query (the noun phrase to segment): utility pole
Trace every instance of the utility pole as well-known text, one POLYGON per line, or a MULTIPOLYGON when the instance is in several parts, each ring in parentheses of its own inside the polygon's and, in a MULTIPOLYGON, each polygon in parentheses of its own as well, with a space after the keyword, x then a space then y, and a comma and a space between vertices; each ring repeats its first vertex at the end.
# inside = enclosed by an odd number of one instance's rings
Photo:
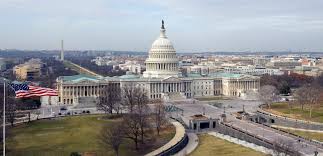
POLYGON ((6 82, 4 78, 3 81, 4 79, 3 86, 4 84, 3 94, 4 98, 3 96, 3 127, 2 125, 3 129, 3 156, 7 155, 6 154, 5 152, 6 152, 5 148, 6 150, 5 141, 6 141, 5 137, 6 135, 5 136, 6 131, 5 133, 6 128, 5 130, 6 124, 5 112, 6 98, 6 82))

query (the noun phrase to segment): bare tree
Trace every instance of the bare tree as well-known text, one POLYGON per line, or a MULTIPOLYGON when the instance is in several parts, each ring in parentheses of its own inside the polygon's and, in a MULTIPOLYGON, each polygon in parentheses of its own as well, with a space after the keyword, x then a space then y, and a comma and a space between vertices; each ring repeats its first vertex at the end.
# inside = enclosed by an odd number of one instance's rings
POLYGON ((111 128, 111 125, 105 125, 101 131, 99 137, 100 142, 105 146, 107 147, 111 147, 114 151, 116 155, 117 156, 119 155, 119 148, 122 143, 124 140, 125 135, 124 134, 124 126, 122 122, 120 123, 118 123, 114 124, 111 128))
POLYGON ((127 107, 128 113, 133 113, 133 110, 135 106, 136 106, 138 102, 137 98, 141 91, 142 92, 141 88, 137 87, 134 83, 129 83, 131 84, 126 84, 126 85, 122 87, 122 95, 123 97, 122 104, 127 107))
POLYGON ((132 83, 123 87, 123 95, 123 105, 127 108, 128 112, 127 118, 125 121, 129 122, 128 125, 131 126, 129 131, 127 132, 132 133, 128 137, 135 141, 136 145, 136 149, 137 147, 137 141, 141 141, 143 144, 146 136, 146 132, 150 129, 150 125, 148 119, 149 119, 150 111, 148 104, 149 100, 147 94, 144 89, 139 87, 132 83))
POLYGON ((304 110, 304 106, 309 102, 309 99, 308 86, 304 86, 300 87, 300 88, 296 90, 294 97, 299 104, 301 105, 301 109, 304 110))
POLYGON ((138 145, 140 134, 140 124, 139 120, 140 120, 137 114, 128 114, 124 116, 124 123, 123 123, 125 126, 124 131, 125 129, 125 137, 132 140, 135 144, 136 151, 138 149, 138 145))
POLYGON ((154 121, 156 126, 157 134, 159 135, 161 127, 166 124, 167 120, 166 122, 166 116, 165 107, 163 103, 163 101, 157 101, 154 108, 154 121))
POLYGON ((134 108, 134 113, 138 116, 139 120, 141 136, 141 142, 144 143, 144 140, 146 129, 148 129, 150 128, 150 124, 148 122, 149 114, 150 112, 148 104, 148 97, 146 93, 143 89, 136 89, 135 96, 136 101, 135 104, 136 104, 134 108))
POLYGON ((320 96, 321 92, 321 88, 319 86, 315 85, 312 85, 308 87, 308 96, 310 111, 310 119, 312 116, 312 111, 314 107, 314 106, 318 104, 321 97, 320 96))
POLYGON ((277 91, 276 87, 269 85, 264 85, 266 86, 262 86, 259 91, 259 95, 261 100, 267 105, 270 110, 271 106, 271 105, 277 98, 278 91, 277 91))
POLYGON ((119 104, 121 100, 121 96, 120 87, 114 86, 112 86, 116 84, 111 84, 107 87, 104 87, 102 90, 98 100, 97 107, 99 110, 103 110, 105 113, 109 113, 112 114, 114 109, 115 110, 118 112, 119 108, 119 104))

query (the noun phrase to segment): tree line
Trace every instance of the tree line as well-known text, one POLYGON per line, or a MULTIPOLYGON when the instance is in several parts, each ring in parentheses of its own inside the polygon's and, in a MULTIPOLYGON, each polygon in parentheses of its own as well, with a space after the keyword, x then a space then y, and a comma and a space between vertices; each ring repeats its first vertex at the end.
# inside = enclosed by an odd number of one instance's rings
POLYGON ((90 60, 94 59, 92 58, 94 57, 69 57, 71 58, 67 58, 67 59, 76 64, 80 65, 80 66, 90 70, 91 71, 92 71, 103 76, 120 76, 125 74, 126 72, 127 71, 119 70, 115 70, 114 71, 113 66, 109 65, 103 66, 99 66, 90 60))
POLYGON ((286 74, 282 75, 263 75, 260 80, 261 86, 269 85, 273 86, 277 89, 280 94, 290 94, 292 88, 297 88, 305 84, 311 83, 316 79, 313 77, 300 74, 293 73, 289 75, 286 74))
POLYGON ((269 75, 261 77, 261 83, 262 85, 259 91, 259 97, 267 106, 270 110, 272 102, 276 102, 280 99, 279 94, 285 94, 287 93, 293 96, 294 102, 288 102, 290 110, 293 106, 293 104, 297 104, 301 106, 301 110, 304 110, 305 106, 309 109, 309 113, 310 119, 312 116, 312 112, 314 108, 322 104, 323 100, 323 74, 317 77, 312 77, 296 74, 289 76, 285 75, 281 76, 269 76, 269 75), (292 87, 294 91, 291 90, 292 87))

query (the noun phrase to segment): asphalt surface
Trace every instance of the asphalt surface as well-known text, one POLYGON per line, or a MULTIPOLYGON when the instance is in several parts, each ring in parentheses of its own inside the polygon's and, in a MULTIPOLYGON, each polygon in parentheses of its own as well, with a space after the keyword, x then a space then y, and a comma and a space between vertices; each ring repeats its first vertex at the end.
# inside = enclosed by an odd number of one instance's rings
POLYGON ((323 154, 323 147, 305 140, 300 139, 296 137, 271 128, 248 121, 236 119, 232 114, 238 111, 242 111, 244 107, 246 112, 250 113, 254 113, 257 109, 261 102, 257 101, 245 101, 236 99, 234 100, 223 100, 215 102, 197 102, 194 104, 185 104, 185 101, 181 104, 176 104, 175 106, 183 110, 182 112, 178 112, 177 115, 187 117, 197 114, 203 114, 209 117, 214 118, 219 118, 221 114, 226 113, 227 117, 228 124, 232 125, 232 126, 237 128, 248 133, 256 135, 258 137, 268 141, 272 143, 277 143, 282 144, 290 148, 300 152, 305 155, 314 155, 314 152, 317 151, 321 154, 323 154))

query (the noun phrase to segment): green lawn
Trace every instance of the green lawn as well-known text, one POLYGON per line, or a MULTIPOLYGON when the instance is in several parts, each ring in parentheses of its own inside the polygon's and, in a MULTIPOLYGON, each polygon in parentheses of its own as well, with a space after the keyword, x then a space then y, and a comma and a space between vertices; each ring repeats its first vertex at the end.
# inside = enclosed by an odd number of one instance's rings
POLYGON ((309 112, 309 108, 306 107, 305 106, 303 111, 299 105, 292 105, 292 108, 290 109, 287 102, 283 102, 285 103, 275 103, 271 105, 271 109, 264 109, 267 111, 271 112, 275 114, 292 118, 306 120, 315 122, 319 122, 323 123, 323 107, 322 103, 320 106, 315 107, 312 111, 312 116, 310 119, 309 112))
POLYGON ((240 145, 235 144, 208 134, 201 134, 203 135, 199 135, 199 144, 197 148, 189 155, 192 156, 240 156, 265 156, 265 154, 253 150, 249 148, 244 147, 240 145))
POLYGON ((305 138, 312 139, 323 142, 323 133, 311 132, 303 131, 295 130, 280 128, 281 129, 297 135, 301 136, 305 138))
MULTIPOLYGON (((51 120, 41 120, 29 123, 29 124, 18 125, 10 130, 10 136, 7 141, 8 155, 20 156, 57 156, 61 155, 68 156, 72 152, 94 152, 99 156, 106 156, 115 155, 111 149, 105 149, 99 142, 97 137, 104 124, 108 124, 112 126, 115 123, 120 121, 120 119, 101 119, 102 115, 91 115, 89 116, 80 116, 68 117, 51 120)), ((130 156, 142 155, 156 149, 169 141, 174 136, 175 130, 174 126, 162 131, 160 139, 159 138, 148 146, 138 151, 134 151, 134 145, 131 140, 127 140, 121 145, 120 154, 121 156, 132 155, 130 156)))
POLYGON ((70 69, 75 71, 79 73, 80 73, 80 69, 70 62, 68 61, 64 61, 63 63, 65 67, 70 68, 70 69))

